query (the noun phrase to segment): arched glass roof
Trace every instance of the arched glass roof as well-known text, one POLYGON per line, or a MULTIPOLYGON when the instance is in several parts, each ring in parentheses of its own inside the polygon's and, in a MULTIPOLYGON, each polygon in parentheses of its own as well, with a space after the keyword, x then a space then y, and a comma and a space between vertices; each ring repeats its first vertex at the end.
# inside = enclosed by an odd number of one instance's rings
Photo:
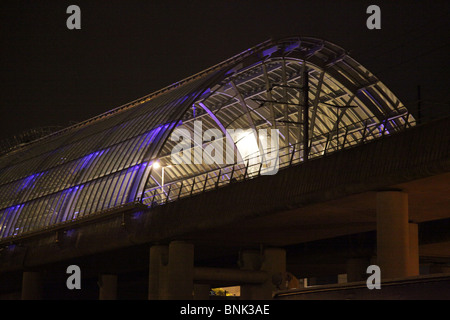
POLYGON ((277 144, 265 143, 275 151, 276 165, 280 168, 305 161, 304 140, 308 137, 309 159, 317 157, 401 130, 405 125, 413 123, 413 118, 393 93, 370 72, 349 56, 345 50, 329 42, 314 38, 293 37, 280 40, 269 40, 191 77, 154 93, 79 124, 19 147, 0 157, 0 239, 15 237, 51 226, 69 223, 112 208, 138 202, 150 207, 225 185, 229 183, 258 176, 267 169, 267 164, 261 161, 268 152, 261 149, 262 138, 272 141, 273 132, 277 132, 277 144), (308 130, 305 136, 304 92, 308 92, 308 130), (174 155, 190 155, 190 162, 174 163, 174 155), (187 146, 182 153, 173 153, 180 145, 187 146), (303 90, 306 73, 308 78, 308 91, 303 90))

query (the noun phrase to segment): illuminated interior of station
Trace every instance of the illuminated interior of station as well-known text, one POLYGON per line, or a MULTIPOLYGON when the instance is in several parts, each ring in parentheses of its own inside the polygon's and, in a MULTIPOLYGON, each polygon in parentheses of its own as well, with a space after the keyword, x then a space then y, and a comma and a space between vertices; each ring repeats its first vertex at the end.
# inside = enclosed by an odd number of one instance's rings
POLYGON ((229 183, 270 173, 269 167, 276 164, 278 170, 394 133, 416 123, 407 109, 377 77, 349 56, 345 50, 329 42, 315 38, 291 37, 278 40, 268 40, 204 71, 123 106, 114 109, 96 117, 10 150, 0 157, 0 241, 17 237, 56 225, 67 224, 106 210, 131 203, 142 203, 150 208, 164 203, 222 187, 229 183), (174 162, 174 151, 181 143, 189 148, 182 151, 185 161, 174 162), (271 140, 275 131, 277 144, 271 140), (184 133, 182 140, 176 133, 184 133), (198 154, 202 161, 195 161, 198 154))

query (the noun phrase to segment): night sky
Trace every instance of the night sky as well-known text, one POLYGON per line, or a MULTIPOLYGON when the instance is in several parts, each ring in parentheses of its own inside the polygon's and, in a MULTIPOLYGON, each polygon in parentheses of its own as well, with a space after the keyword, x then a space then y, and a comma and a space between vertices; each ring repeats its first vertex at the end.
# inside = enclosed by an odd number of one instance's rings
POLYGON ((359 1, 289 0, 277 1, 230 1, 154 1, 130 0, 116 1, 92 0, 88 1, 22 0, 9 1, 1 0, 0 5, 0 39, 1 43, 0 66, 0 140, 20 133, 28 129, 49 126, 65 126, 82 121, 131 101, 199 72, 274 36, 295 35, 317 37, 333 42, 349 51, 351 56, 371 71, 395 93, 405 105, 415 106, 417 98, 417 85, 421 86, 422 98, 437 105, 450 102, 448 90, 449 76, 450 1, 359 1), (70 30, 66 28, 67 6, 75 4, 81 8, 81 30, 70 30), (365 10, 372 3, 381 7, 381 30, 368 30, 366 26, 368 15, 365 10))

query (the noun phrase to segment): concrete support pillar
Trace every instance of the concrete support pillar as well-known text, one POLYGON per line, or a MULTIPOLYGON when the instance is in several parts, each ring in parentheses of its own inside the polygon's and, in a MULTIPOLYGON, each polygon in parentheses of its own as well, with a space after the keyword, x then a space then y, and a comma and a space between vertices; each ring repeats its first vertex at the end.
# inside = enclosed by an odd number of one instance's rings
POLYGON ((193 299, 193 289, 194 267, 194 246, 188 243, 179 241, 174 241, 169 244, 167 275, 167 285, 168 293, 167 298, 170 300, 188 300, 193 299))
MULTIPOLYGON (((262 261, 262 254, 260 251, 252 250, 246 250, 240 253, 240 259, 239 263, 242 270, 250 270, 252 271, 261 269, 262 261)), ((245 284, 240 286, 240 299, 245 300, 255 300, 260 299, 259 293, 261 290, 261 284, 245 284)))
POLYGON ((283 277, 286 273, 286 253, 284 249, 274 248, 267 248, 262 254, 258 251, 244 251, 241 255, 241 269, 246 270, 259 270, 267 272, 267 280, 261 284, 246 284, 241 286, 241 299, 258 300, 271 299, 273 291, 277 289, 272 279, 283 277))
POLYGON ((41 274, 38 272, 23 272, 22 285, 21 300, 38 300, 42 299, 42 283, 41 274))
MULTIPOLYGON (((275 291, 277 288, 273 281, 274 277, 281 274, 285 280, 286 270, 286 252, 284 249, 276 248, 269 248, 264 250, 264 258, 261 270, 266 271, 269 275, 269 279, 263 284, 269 288, 271 292, 275 291)), ((271 293, 270 299, 272 297, 271 293)))
POLYGON ((385 279, 411 276, 411 259, 417 259, 412 256, 418 253, 410 252, 410 227, 408 221, 408 195, 400 191, 382 191, 377 194, 377 262, 381 270, 381 277, 385 279))
POLYGON ((148 300, 155 300, 162 299, 167 297, 167 272, 168 250, 168 246, 159 245, 155 245, 150 248, 149 267, 149 281, 148 300))
POLYGON ((194 284, 194 300, 209 300, 210 292, 211 288, 210 285, 206 284, 194 284))
POLYGON ((117 275, 109 274, 102 274, 99 278, 99 300, 116 300, 117 298, 117 275))

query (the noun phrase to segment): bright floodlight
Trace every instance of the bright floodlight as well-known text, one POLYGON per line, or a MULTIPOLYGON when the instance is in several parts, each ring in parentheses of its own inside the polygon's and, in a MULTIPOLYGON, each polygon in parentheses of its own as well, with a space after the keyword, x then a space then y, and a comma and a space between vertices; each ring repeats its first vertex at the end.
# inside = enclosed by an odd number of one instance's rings
POLYGON ((157 161, 152 164, 152 166, 156 169, 160 168, 161 166, 159 162, 157 161))

